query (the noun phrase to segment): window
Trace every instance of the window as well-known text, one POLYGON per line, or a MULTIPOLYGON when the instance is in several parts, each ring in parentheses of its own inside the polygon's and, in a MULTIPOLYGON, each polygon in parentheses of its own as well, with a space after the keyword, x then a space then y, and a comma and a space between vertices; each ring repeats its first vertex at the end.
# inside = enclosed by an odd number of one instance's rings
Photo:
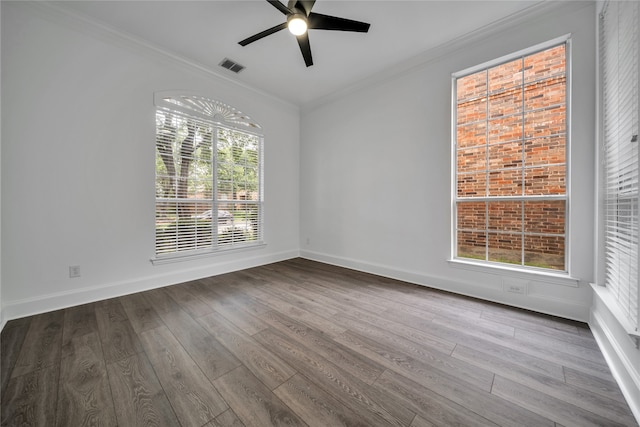
POLYGON ((155 184, 156 202, 155 226, 156 232, 156 256, 192 255, 260 244, 262 240, 262 148, 263 138, 258 132, 260 127, 245 115, 222 103, 201 97, 156 93, 156 180, 155 184))
POLYGON ((491 264, 497 263, 526 268, 567 272, 566 238, 568 203, 567 180, 567 72, 568 42, 566 38, 560 42, 556 41, 454 75, 454 168, 455 174, 453 204, 455 233, 454 256, 458 259, 469 259, 491 264))
POLYGON ((637 332, 640 327, 638 277, 638 247, 639 237, 638 214, 639 169, 638 132, 639 121, 638 55, 639 41, 638 30, 639 4, 635 2, 607 2, 600 16, 600 66, 602 81, 602 132, 599 156, 601 161, 599 198, 601 202, 599 223, 604 239, 604 248, 600 248, 600 257, 604 263, 604 278, 599 278, 615 301, 615 313, 623 323, 631 325, 629 329, 637 332))

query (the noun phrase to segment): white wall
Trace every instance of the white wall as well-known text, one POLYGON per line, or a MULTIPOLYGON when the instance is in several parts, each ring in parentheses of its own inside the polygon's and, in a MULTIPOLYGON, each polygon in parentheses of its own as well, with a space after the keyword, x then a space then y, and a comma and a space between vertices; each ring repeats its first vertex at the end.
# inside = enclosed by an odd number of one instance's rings
POLYGON ((521 22, 496 34, 479 36, 460 45, 452 44, 448 52, 403 73, 354 90, 303 111, 301 153, 301 256, 381 274, 435 287, 584 321, 588 319, 591 296, 593 234, 594 142, 595 54, 594 5, 589 3, 566 3, 540 17, 521 22), (570 171, 571 175, 570 250, 571 275, 579 282, 560 282, 540 277, 473 271, 453 267, 449 261, 451 250, 451 80, 452 73, 567 34, 572 33, 572 82, 570 171), (528 295, 508 294, 502 290, 504 278, 528 285, 528 295))
POLYGON ((2 2, 2 212, 2 300, 4 316, 8 319, 298 256, 299 244, 299 108, 194 68, 114 34, 65 16, 45 6, 2 2), (192 261, 156 266, 149 263, 154 254, 154 221, 155 127, 153 93, 162 90, 190 90, 234 106, 262 125, 265 137, 265 247, 192 261), (68 266, 80 265, 82 277, 69 279, 68 266))

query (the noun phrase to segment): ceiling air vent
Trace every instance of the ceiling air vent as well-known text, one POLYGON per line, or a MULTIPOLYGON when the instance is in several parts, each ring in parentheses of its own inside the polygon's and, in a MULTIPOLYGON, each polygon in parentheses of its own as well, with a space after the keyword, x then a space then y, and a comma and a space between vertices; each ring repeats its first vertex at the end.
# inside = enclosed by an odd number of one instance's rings
POLYGON ((244 69, 245 67, 227 58, 225 58, 219 65, 222 67, 227 69, 235 73, 238 73, 244 69))

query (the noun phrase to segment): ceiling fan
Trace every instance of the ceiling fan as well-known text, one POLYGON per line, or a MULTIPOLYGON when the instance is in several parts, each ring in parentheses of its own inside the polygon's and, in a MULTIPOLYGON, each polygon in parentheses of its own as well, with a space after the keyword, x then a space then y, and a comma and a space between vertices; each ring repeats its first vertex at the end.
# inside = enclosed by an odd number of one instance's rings
POLYGON ((287 7, 278 0, 266 0, 286 16, 287 21, 283 23, 263 31, 239 42, 240 46, 245 46, 258 40, 286 28, 288 28, 296 37, 307 68, 313 64, 312 56, 307 29, 332 30, 367 33, 371 24, 362 22, 338 17, 320 14, 311 11, 316 0, 289 0, 287 7))

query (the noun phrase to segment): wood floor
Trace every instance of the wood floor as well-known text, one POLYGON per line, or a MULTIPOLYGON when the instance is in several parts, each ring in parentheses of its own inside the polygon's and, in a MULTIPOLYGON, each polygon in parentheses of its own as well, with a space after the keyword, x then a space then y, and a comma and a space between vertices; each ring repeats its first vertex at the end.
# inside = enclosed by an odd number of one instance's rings
POLYGON ((1 338, 1 425, 66 426, 283 426, 415 426, 637 426, 590 332, 585 325, 296 258, 292 260, 12 321, 5 326, 1 338))

